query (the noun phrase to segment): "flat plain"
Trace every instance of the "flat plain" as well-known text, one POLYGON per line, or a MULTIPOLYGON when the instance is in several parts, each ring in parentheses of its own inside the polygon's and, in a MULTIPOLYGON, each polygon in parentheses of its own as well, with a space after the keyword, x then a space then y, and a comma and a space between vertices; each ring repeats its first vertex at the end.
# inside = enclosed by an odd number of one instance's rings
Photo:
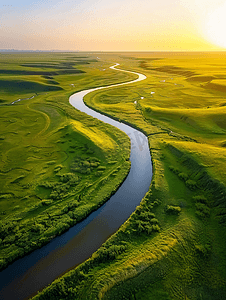
MULTIPOLYGON (((48 238, 63 231, 43 224, 52 224, 56 215, 69 227, 106 199, 106 195, 116 188, 128 172, 129 143, 125 135, 70 108, 67 100, 71 93, 79 90, 133 79, 132 75, 107 69, 116 62, 120 63, 120 68, 145 74, 146 80, 132 85, 106 89, 94 92, 85 96, 85 102, 89 107, 127 123, 141 130, 148 136, 154 171, 150 189, 136 210, 114 235, 89 259, 54 282, 33 299, 156 299, 160 300, 187 299, 195 300, 208 299, 220 300, 226 298, 226 238, 225 234, 226 218, 226 149, 226 89, 225 52, 179 52, 130 53, 98 53, 99 60, 94 54, 85 54, 86 58, 80 57, 76 69, 87 73, 68 74, 56 67, 56 63, 65 68, 65 62, 75 62, 75 54, 51 54, 49 58, 43 57, 42 63, 40 56, 21 59, 20 67, 13 66, 13 71, 33 70, 59 72, 59 74, 24 75, 36 82, 36 94, 8 90, 1 97, 2 121, 5 129, 0 140, 5 143, 2 151, 1 180, 5 184, 0 203, 3 207, 2 224, 12 224, 6 220, 11 220, 23 229, 21 223, 31 227, 30 237, 49 234, 48 238), (95 198, 95 192, 92 187, 120 166, 122 171, 116 176, 114 185, 104 185, 99 203, 95 198), (95 143, 91 133, 86 135, 83 128, 91 124, 108 136, 108 147, 95 143), (92 185, 88 196, 79 191, 86 185, 92 185), (21 98, 30 98, 35 95, 33 99, 21 101, 12 105, 5 105, 21 98), (47 61, 49 67, 39 65, 47 61), (30 122, 23 124, 25 116, 30 122), (69 186, 66 191, 62 190, 65 185, 69 186), (67 223, 66 218, 75 220, 67 223), (108 151, 115 146, 116 151, 108 151), (52 146, 51 151, 45 149, 52 146)), ((17 235, 9 227, 1 246, 3 266, 7 263, 5 247, 19 247, 17 235), (7 241, 12 237, 13 242, 7 241)), ((19 73, 1 74, 3 81, 17 81, 19 73)))

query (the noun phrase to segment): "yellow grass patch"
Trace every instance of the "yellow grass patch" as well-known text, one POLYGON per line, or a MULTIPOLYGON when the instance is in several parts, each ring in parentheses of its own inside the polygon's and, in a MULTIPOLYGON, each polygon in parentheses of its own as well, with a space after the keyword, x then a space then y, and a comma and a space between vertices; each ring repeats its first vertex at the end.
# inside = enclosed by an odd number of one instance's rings
POLYGON ((185 151, 193 156, 198 162, 203 164, 203 165, 208 167, 212 169, 209 169, 214 173, 215 177, 222 181, 222 182, 226 183, 226 173, 225 169, 226 155, 226 149, 223 147, 216 147, 211 145, 198 143, 188 142, 177 141, 173 142, 170 142, 170 144, 183 151, 185 151))
POLYGON ((83 134, 91 140, 99 147, 103 149, 110 150, 115 149, 115 142, 106 134, 102 131, 100 130, 96 127, 87 127, 82 123, 78 121, 73 120, 71 123, 72 124, 74 129, 77 131, 81 132, 83 134))
POLYGON ((226 130, 226 107, 224 102, 222 106, 205 109, 173 109, 161 108, 153 106, 144 105, 142 106, 146 108, 150 107, 152 113, 157 114, 162 117, 165 116, 170 119, 184 123, 191 124, 195 128, 202 129, 211 133, 218 132, 222 133, 222 130, 226 130))
POLYGON ((131 257, 127 258, 124 262, 120 262, 120 265, 116 263, 115 267, 118 269, 112 270, 114 269, 108 270, 110 271, 105 270, 105 274, 109 274, 108 278, 106 278, 105 284, 98 293, 99 299, 102 299, 106 293, 108 291, 114 286, 118 283, 129 279, 134 277, 139 274, 146 269, 151 265, 164 258, 177 243, 177 239, 169 236, 168 240, 163 240, 161 245, 160 241, 157 248, 155 243, 149 243, 145 245, 141 252, 139 248, 131 257))
POLYGON ((216 107, 207 109, 199 108, 186 109, 180 108, 179 109, 175 108, 160 108, 156 106, 152 106, 145 104, 147 103, 142 103, 142 106, 146 108, 151 107, 152 111, 156 112, 167 113, 178 115, 184 115, 186 114, 188 116, 203 117, 221 114, 226 114, 226 107, 216 107))
POLYGON ((140 247, 134 247, 131 253, 122 260, 111 266, 101 271, 100 276, 104 276, 104 280, 105 284, 101 288, 98 295, 99 299, 103 299, 104 295, 114 286, 118 283, 127 280, 136 276, 146 269, 152 265, 168 256, 174 248, 175 253, 177 253, 176 247, 179 246, 182 252, 178 251, 178 259, 181 259, 179 255, 184 254, 184 248, 186 253, 188 249, 186 242, 185 237, 192 239, 195 232, 193 227, 193 223, 188 219, 184 219, 179 222, 179 227, 175 226, 172 228, 158 235, 154 239, 149 240, 140 247))
POLYGON ((226 80, 224 79, 220 79, 222 80, 213 80, 212 83, 219 84, 226 87, 226 80))

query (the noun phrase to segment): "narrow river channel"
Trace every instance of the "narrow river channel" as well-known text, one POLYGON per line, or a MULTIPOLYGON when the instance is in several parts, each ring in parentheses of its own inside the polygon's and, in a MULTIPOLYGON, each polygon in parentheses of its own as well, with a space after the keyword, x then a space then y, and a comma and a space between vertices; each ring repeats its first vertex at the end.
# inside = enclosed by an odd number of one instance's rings
POLYGON ((116 69, 117 64, 110 68, 119 71, 133 73, 138 75, 138 79, 124 83, 82 91, 75 94, 70 97, 69 101, 71 105, 87 114, 99 119, 120 129, 126 133, 131 139, 131 152, 130 156, 131 164, 131 169, 126 179, 114 195, 102 206, 97 210, 90 214, 86 219, 72 227, 62 235, 55 238, 47 245, 16 261, 0 273, 0 300, 21 300, 28 299, 49 284, 55 279, 87 259, 126 221, 138 205, 148 190, 152 179, 152 166, 147 137, 139 131, 129 126, 98 113, 86 106, 83 101, 83 97, 92 91, 134 83, 145 79, 147 77, 138 73, 116 69))

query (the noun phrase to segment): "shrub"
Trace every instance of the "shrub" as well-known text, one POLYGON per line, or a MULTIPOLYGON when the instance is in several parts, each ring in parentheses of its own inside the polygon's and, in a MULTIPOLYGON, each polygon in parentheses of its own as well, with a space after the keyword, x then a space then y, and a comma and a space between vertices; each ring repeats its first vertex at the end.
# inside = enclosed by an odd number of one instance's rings
POLYGON ((192 180, 187 180, 186 182, 186 186, 191 190, 195 190, 197 187, 196 182, 192 180))
POLYGON ((90 157, 89 160, 91 162, 100 162, 100 160, 98 158, 94 157, 90 157))
POLYGON ((42 205, 46 205, 47 206, 52 204, 54 202, 51 200, 42 200, 41 203, 42 205))
POLYGON ((53 183, 51 182, 46 181, 46 182, 41 183, 39 186, 41 187, 48 188, 52 188, 53 187, 53 183))
POLYGON ((151 113, 152 111, 153 110, 149 107, 146 107, 145 110, 147 113, 151 113))
POLYGON ((195 245, 195 249, 198 254, 205 257, 209 255, 211 251, 211 248, 209 244, 204 244, 206 245, 195 245))
POLYGON ((152 225, 152 227, 153 231, 160 232, 160 228, 159 225, 155 224, 157 225, 152 225))
POLYGON ((210 215, 210 209, 206 204, 199 202, 195 204, 196 208, 196 215, 201 218, 209 217, 210 215))
POLYGON ((69 182, 71 183, 72 182, 74 183, 79 181, 79 177, 72 173, 65 173, 67 174, 60 175, 60 181, 64 183, 69 182))
POLYGON ((88 154, 93 154, 95 151, 93 149, 89 149, 85 152, 88 154))
POLYGON ((8 199, 12 197, 12 195, 10 194, 2 194, 1 196, 0 194, 0 199, 8 199))
POLYGON ((44 226, 40 224, 36 224, 31 227, 31 231, 38 233, 40 233, 44 230, 44 226))
POLYGON ((178 206, 167 205, 166 210, 167 213, 170 214, 178 215, 181 211, 181 208, 178 206))
POLYGON ((180 172, 178 168, 177 170, 177 168, 173 166, 169 166, 169 168, 174 174, 178 175, 180 172))
POLYGON ((0 269, 2 269, 6 264, 6 263, 4 259, 0 259, 0 269))
POLYGON ((98 167, 100 163, 98 162, 92 162, 91 161, 90 166, 94 168, 98 167))
POLYGON ((4 244, 12 244, 15 240, 15 235, 7 235, 3 241, 4 244))
POLYGON ((90 163, 87 161, 83 161, 83 166, 88 167, 86 168, 90 167, 90 163))
POLYGON ((75 150, 73 149, 69 149, 68 152, 71 153, 75 153, 75 150))
POLYGON ((103 173, 103 171, 97 171, 95 174, 95 176, 100 177, 103 173))
POLYGON ((71 219, 76 219, 76 214, 74 212, 70 211, 69 210, 68 215, 71 219))
POLYGON ((107 168, 104 166, 98 166, 97 170, 105 170, 107 168))
POLYGON ((192 198, 196 201, 194 202, 200 202, 206 204, 207 204, 207 199, 202 195, 198 195, 200 196, 195 196, 192 198))
POLYGON ((118 162, 116 161, 109 161, 108 164, 116 164, 118 162))
POLYGON ((149 236, 152 232, 153 230, 153 229, 151 225, 147 226, 146 227, 146 231, 149 236))
POLYGON ((114 245, 114 244, 109 247, 110 248, 102 247, 97 251, 97 255, 98 255, 96 259, 97 259, 99 263, 101 262, 105 262, 109 260, 113 260, 119 255, 124 252, 127 248, 127 246, 125 245, 114 245))
POLYGON ((185 173, 179 173, 178 175, 181 180, 187 181, 188 179, 188 175, 185 173))
POLYGON ((69 210, 73 210, 74 208, 78 207, 79 204, 78 204, 77 200, 73 200, 75 201, 68 203, 68 206, 69 210))
POLYGON ((154 218, 149 221, 153 224, 157 224, 158 222, 159 221, 155 218, 154 218))

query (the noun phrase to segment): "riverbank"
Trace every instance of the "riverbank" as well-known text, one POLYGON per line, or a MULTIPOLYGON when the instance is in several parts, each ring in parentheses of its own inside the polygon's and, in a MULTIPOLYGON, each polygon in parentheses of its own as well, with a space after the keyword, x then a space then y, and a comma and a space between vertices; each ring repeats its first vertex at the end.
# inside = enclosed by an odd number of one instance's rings
MULTIPOLYGON (((225 57, 223 53, 159 53, 123 53, 124 64, 122 68, 143 72, 147 77, 146 81, 135 84, 132 88, 118 87, 117 92, 111 89, 86 95, 85 101, 96 110, 139 127, 148 134, 154 170, 153 178, 150 191, 132 216, 110 240, 94 254, 92 258, 51 285, 38 299, 47 299, 53 295, 59 295, 64 299, 135 299, 139 300, 154 299, 188 299, 196 300, 201 297, 205 299, 224 299, 226 295, 226 271, 225 216, 225 148, 224 97, 219 91, 207 89, 208 85, 192 80, 195 73, 200 74, 199 81, 211 76, 220 78, 225 57), (155 232, 151 226, 158 225, 155 232), (193 62, 199 60, 199 65, 193 62)), ((102 54, 101 59, 108 59, 111 54, 102 54)))
MULTIPOLYGON (((84 228, 82 224, 78 224, 82 229, 74 238, 72 235, 73 230, 78 232, 75 228, 70 230, 71 234, 70 241, 63 246, 59 241, 64 240, 64 235, 58 238, 58 243, 52 242, 50 247, 49 254, 38 261, 34 258, 45 252, 45 250, 36 251, 35 257, 33 256, 33 262, 36 266, 23 270, 24 274, 9 285, 1 292, 1 297, 16 297, 20 299, 34 293, 35 289, 39 289, 50 282, 55 278, 86 259, 113 233, 119 228, 135 209, 148 190, 150 185, 152 174, 151 169, 151 162, 147 138, 143 134, 128 126, 110 119, 102 115, 98 115, 84 105, 82 100, 84 95, 90 92, 90 90, 83 92, 79 92, 70 97, 70 103, 78 109, 103 121, 123 130, 130 137, 133 148, 130 155, 131 167, 130 171, 126 179, 117 191, 106 204, 89 217, 82 223, 89 225, 84 228), (40 265, 45 266, 43 273, 39 271, 40 265), (60 245, 60 249, 57 251, 57 245, 60 245), (56 256, 58 257, 57 262, 54 262, 56 256), (14 288, 19 284, 21 288, 14 288), (96 236, 95 241, 93 241, 93 236, 96 236), (38 280, 39 286, 36 285, 38 280), (67 257, 71 257, 70 261, 67 257), (49 261, 53 262, 49 265, 49 261), (83 242, 80 242, 81 238, 83 242)), ((23 260, 20 260, 20 266, 24 265, 23 260)), ((143 80, 141 75, 136 81, 143 80)), ((111 176, 111 187, 113 178, 111 176)), ((13 266, 7 271, 10 272, 13 266)), ((123 165, 119 167, 123 170, 123 165)), ((22 273, 23 268, 16 266, 21 269, 22 273)))
MULTIPOLYGON (((31 66, 25 67, 18 66, 18 61, 26 63, 26 59, 44 61, 48 55, 49 59, 70 60, 70 64, 75 64, 75 58, 69 54, 52 55, 45 54, 39 56, 35 54, 23 55, 3 55, 4 63, 1 68, 6 68, 7 57, 11 59, 11 71, 7 69, 8 75, 3 77, 16 81, 17 76, 13 76, 15 69, 21 68, 22 74, 19 79, 27 80, 30 89, 9 90, 1 90, 0 97, 3 104, 2 109, 0 141, 1 156, 0 171, 1 190, 0 201, 0 266, 1 270, 17 259, 50 242, 53 237, 60 234, 83 219, 90 213, 101 205, 121 183, 129 171, 130 166, 128 161, 130 153, 130 141, 124 134, 117 130, 112 131, 111 126, 103 126, 99 121, 93 123, 93 119, 72 108, 67 98, 74 91, 91 86, 97 86, 121 82, 123 78, 114 74, 111 70, 103 73, 97 69, 100 64, 93 59, 91 71, 86 67, 84 71, 72 76, 70 71, 64 70, 65 74, 53 75, 62 91, 54 92, 50 89, 44 93, 37 90, 36 97, 32 98, 30 93, 40 85, 33 85, 33 81, 41 82, 42 84, 53 83, 53 76, 43 75, 39 68, 35 67, 35 75, 30 71, 31 66), (16 98, 24 99, 31 98, 27 101, 21 101, 7 106, 16 98), (106 180, 112 172, 116 175, 110 182, 106 180), (96 133, 90 129, 95 126, 96 133), (76 82, 72 87, 71 82, 76 82), (88 134, 83 134, 86 129, 88 134), (99 184, 98 193, 96 188, 99 184)), ((76 64, 87 65, 90 60, 77 57, 76 64)), ((44 62, 40 68, 45 68, 44 62)), ((127 81, 130 75, 126 74, 127 81)))
MULTIPOLYGON (((85 101, 95 109, 141 128, 148 136, 152 158, 154 173, 150 191, 128 221, 89 259, 51 285, 36 298, 45 299, 57 297, 63 299, 134 299, 138 300, 155 299, 176 299, 181 300, 187 298, 194 300, 200 298, 217 300, 226 298, 226 286, 225 201, 226 197, 225 150, 225 115, 224 94, 211 88, 204 80, 214 78, 222 78, 225 53, 219 53, 145 53, 102 53, 100 57, 102 62, 119 61, 123 69, 143 73, 148 77, 145 81, 136 83, 132 86, 125 86, 94 92, 86 97, 85 101)), ((108 71, 103 64, 102 74, 108 71)), ((115 75, 120 73, 115 71, 115 75)))

